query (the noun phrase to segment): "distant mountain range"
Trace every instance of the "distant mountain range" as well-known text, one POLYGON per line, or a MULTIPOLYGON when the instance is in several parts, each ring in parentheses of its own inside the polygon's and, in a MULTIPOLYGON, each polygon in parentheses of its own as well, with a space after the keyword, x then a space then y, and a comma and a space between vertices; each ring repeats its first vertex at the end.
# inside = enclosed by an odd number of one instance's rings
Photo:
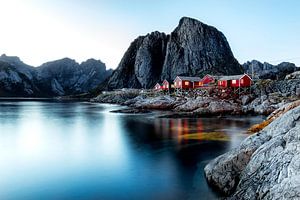
POLYGON ((0 58, 0 97, 49 97, 78 94, 88 92, 96 87, 112 74, 112 70, 106 70, 106 65, 99 60, 90 59, 80 64, 74 60, 67 58, 46 63, 38 67, 32 67, 22 62, 18 57, 2 55, 0 58))
POLYGON ((299 70, 299 67, 292 63, 287 62, 283 62, 277 65, 273 65, 266 62, 262 63, 256 60, 252 60, 254 61, 250 61, 243 64, 243 68, 245 72, 251 75, 255 78, 260 79, 284 79, 286 75, 294 72, 299 70))

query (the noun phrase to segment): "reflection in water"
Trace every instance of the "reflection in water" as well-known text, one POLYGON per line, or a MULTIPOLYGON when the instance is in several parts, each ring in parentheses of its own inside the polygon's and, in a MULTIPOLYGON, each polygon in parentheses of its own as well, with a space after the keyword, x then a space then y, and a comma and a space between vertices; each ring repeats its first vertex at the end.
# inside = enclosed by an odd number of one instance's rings
POLYGON ((0 101, 0 199, 110 199, 202 199, 212 199, 217 198, 207 186, 203 174, 203 168, 209 160, 237 145, 245 136, 244 132, 250 125, 262 120, 258 118, 230 119, 215 119, 211 118, 197 119, 162 119, 153 117, 153 114, 129 115, 110 113, 110 110, 119 108, 118 106, 72 102, 26 101, 0 101), (220 140, 223 136, 227 137, 226 141, 220 140))
MULTIPOLYGON (((209 141, 207 140, 216 141, 228 141, 234 143, 238 140, 239 141, 246 136, 246 129, 254 122, 250 119, 246 119, 248 120, 237 118, 225 119, 203 118, 192 119, 190 118, 185 118, 181 119, 175 118, 174 119, 170 118, 165 119, 157 118, 155 121, 155 129, 157 133, 161 134, 163 138, 173 139, 177 141, 178 144, 186 144, 192 141, 190 140, 209 141)), ((257 120, 257 118, 253 118, 252 120, 257 120)), ((235 144, 231 145, 234 146, 235 144)))

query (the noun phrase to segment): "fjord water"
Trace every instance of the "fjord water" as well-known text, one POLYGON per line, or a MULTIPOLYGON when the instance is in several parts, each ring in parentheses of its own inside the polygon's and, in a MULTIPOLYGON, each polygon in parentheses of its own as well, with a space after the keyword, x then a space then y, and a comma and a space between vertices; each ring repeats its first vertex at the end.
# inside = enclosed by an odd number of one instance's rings
POLYGON ((119 109, 120 106, 77 102, 33 101, 0 101, 0 199, 107 199, 210 199, 218 198, 209 188, 204 178, 203 169, 206 163, 213 158, 227 151, 237 145, 247 136, 245 132, 250 125, 261 121, 262 117, 232 118, 214 118, 174 119, 156 118, 161 113, 139 114, 133 115, 112 113, 108 111, 119 109))

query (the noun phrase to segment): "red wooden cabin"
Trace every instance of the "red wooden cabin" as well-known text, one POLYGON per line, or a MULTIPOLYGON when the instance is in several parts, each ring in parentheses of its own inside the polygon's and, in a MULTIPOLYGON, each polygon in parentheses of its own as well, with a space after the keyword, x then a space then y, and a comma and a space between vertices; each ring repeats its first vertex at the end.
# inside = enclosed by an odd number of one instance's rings
POLYGON ((191 77, 181 76, 177 76, 174 81, 174 88, 177 89, 190 89, 194 88, 199 87, 202 85, 201 80, 199 77, 191 77))
POLYGON ((208 74, 206 75, 202 78, 202 81, 203 85, 207 85, 214 84, 218 78, 217 76, 213 76, 208 74))
POLYGON ((169 90, 170 89, 170 85, 169 81, 168 81, 165 79, 162 84, 162 90, 169 90))
POLYGON ((154 87, 154 90, 161 90, 161 86, 158 82, 154 87))
POLYGON ((241 74, 243 75, 228 76, 224 76, 219 78, 218 82, 218 86, 221 87, 231 87, 235 88, 240 87, 250 87, 252 83, 252 80, 250 76, 246 74, 241 74))

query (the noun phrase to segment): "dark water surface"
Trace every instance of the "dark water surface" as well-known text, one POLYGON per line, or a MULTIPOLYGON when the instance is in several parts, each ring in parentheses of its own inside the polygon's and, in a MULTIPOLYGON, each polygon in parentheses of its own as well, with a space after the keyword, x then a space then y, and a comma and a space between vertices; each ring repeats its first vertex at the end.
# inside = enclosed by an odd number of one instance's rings
POLYGON ((130 200, 137 199, 215 199, 216 195, 209 189, 204 178, 203 169, 206 163, 211 159, 227 151, 240 143, 246 136, 245 131, 250 125, 261 121, 262 117, 234 118, 221 119, 209 118, 185 119, 164 119, 156 118, 157 113, 130 115, 112 113, 108 111, 121 108, 117 106, 75 102, 15 101, 1 100, 0 105, 0 199, 6 200, 15 199, 113 199, 126 199, 130 200))

